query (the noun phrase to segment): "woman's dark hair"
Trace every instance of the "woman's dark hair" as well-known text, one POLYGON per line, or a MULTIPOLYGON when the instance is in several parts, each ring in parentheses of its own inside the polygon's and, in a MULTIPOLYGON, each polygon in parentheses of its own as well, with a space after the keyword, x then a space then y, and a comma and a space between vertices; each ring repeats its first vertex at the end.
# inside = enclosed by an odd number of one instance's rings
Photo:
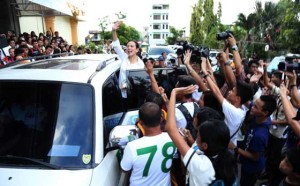
POLYGON ((151 91, 147 94, 147 95, 145 99, 145 102, 151 102, 155 103, 161 108, 163 107, 165 103, 163 97, 159 94, 155 92, 151 91))
POLYGON ((222 121, 224 120, 224 116, 219 113, 214 109, 209 107, 204 106, 204 107, 198 109, 196 112, 195 116, 197 117, 197 122, 198 120, 197 126, 199 126, 206 121, 212 119, 218 120, 222 120, 222 121))
POLYGON ((72 46, 73 48, 73 45, 69 45, 68 53, 69 51, 70 53, 72 46))
POLYGON ((231 186, 235 181, 237 174, 237 169, 236 162, 234 156, 227 148, 230 141, 230 133, 228 128, 224 121, 213 119, 203 122, 198 128, 200 133, 201 143, 207 143, 208 149, 204 152, 211 161, 214 167, 216 174, 216 178, 224 181, 225 186, 231 186))
POLYGON ((237 91, 237 97, 238 95, 241 99, 241 104, 243 104, 252 99, 254 94, 253 93, 253 89, 251 85, 245 82, 241 81, 237 81, 236 87, 237 91))
POLYGON ((126 47, 129 42, 134 42, 136 46, 137 49, 141 48, 140 47, 139 43, 136 41, 130 40, 132 41, 129 41, 126 43, 126 47))
POLYGON ((218 113, 224 117, 224 112, 223 114, 222 106, 217 99, 213 94, 212 91, 205 91, 202 96, 204 96, 203 101, 204 101, 204 105, 205 107, 209 107, 213 109, 218 112, 218 113))

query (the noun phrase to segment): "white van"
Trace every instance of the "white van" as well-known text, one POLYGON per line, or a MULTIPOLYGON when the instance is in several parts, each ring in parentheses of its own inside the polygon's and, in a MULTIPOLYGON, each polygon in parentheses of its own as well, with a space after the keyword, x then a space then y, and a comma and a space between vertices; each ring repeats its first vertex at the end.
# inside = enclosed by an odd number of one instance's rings
MULTIPOLYGON (((120 164, 119 150, 112 146, 112 141, 123 137, 111 132, 116 126, 123 125, 134 126, 138 114, 137 110, 150 88, 150 81, 144 69, 128 72, 133 89, 128 95, 128 108, 130 112, 124 110, 122 103, 122 98, 118 83, 118 77, 121 62, 117 55, 95 55, 91 54, 44 60, 29 63, 10 66, 0 70, 0 186, 7 186, 108 186, 127 185, 128 176, 120 170, 120 164)), ((177 74, 186 74, 186 68, 177 67, 179 69, 167 68, 154 70, 158 78, 167 78, 165 82, 173 82, 170 87, 175 86, 177 74)), ((128 134, 130 129, 126 130, 124 135, 128 134)))

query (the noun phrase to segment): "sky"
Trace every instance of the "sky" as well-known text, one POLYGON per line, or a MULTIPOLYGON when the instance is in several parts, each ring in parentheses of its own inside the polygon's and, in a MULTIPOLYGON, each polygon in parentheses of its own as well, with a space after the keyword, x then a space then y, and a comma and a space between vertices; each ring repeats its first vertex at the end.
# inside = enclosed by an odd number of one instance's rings
MULTIPOLYGON (((105 16, 109 16, 112 22, 117 20, 115 13, 121 12, 126 14, 127 16, 124 22, 127 25, 133 26, 139 31, 143 31, 144 27, 149 25, 149 19, 151 8, 153 4, 159 4, 168 3, 170 6, 170 25, 173 26, 177 29, 181 29, 186 28, 186 31, 189 32, 189 27, 190 19, 192 11, 192 6, 196 4, 199 0, 104 0, 106 1, 98 0, 85 0, 86 14, 88 24, 87 28, 90 30, 99 30, 99 18, 103 18, 105 16)), ((222 5, 222 13, 221 22, 224 24, 231 24, 237 20, 238 13, 243 13, 247 15, 254 11, 255 4, 255 0, 214 0, 214 11, 217 11, 218 2, 220 1, 222 5)), ((267 1, 278 2, 278 0, 261 0, 262 4, 267 1)))

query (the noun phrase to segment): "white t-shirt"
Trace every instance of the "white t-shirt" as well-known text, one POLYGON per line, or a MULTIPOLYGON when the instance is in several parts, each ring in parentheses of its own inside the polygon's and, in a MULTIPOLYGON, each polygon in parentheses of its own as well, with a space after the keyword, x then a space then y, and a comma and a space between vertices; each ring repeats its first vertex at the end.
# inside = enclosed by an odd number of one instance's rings
MULTIPOLYGON (((122 61, 120 70, 119 81, 119 85, 120 89, 122 87, 122 83, 127 80, 126 70, 135 69, 144 69, 144 67, 145 67, 143 62, 139 57, 136 63, 132 64, 130 62, 128 58, 128 56, 124 51, 121 46, 119 40, 117 40, 112 42, 112 45, 115 51, 119 56, 122 61)), ((123 98, 127 98, 127 94, 126 89, 122 89, 122 96, 123 98)))
POLYGON ((151 185, 156 186, 160 185, 165 186, 171 185, 170 170, 172 162, 173 156, 176 150, 176 148, 174 144, 167 133, 164 132, 159 135, 155 136, 144 136, 141 138, 134 141, 129 142, 125 148, 123 157, 121 161, 121 168, 126 171, 133 170, 130 179, 130 186, 140 186, 144 185, 151 186, 151 185))
POLYGON ((190 148, 186 154, 183 159, 184 165, 186 166, 189 159, 191 160, 190 161, 187 168, 189 176, 189 185, 192 186, 202 186, 209 185, 214 179, 215 181, 215 172, 212 163, 207 156, 203 155, 199 155, 196 153, 193 155, 191 159, 190 158, 190 157, 194 151, 194 148, 190 148))
MULTIPOLYGON (((225 122, 228 127, 230 131, 230 136, 234 134, 238 129, 244 120, 247 112, 246 107, 238 108, 237 108, 226 100, 225 98, 222 104, 222 107, 225 118, 224 122, 225 122)), ((237 142, 237 132, 231 139, 231 140, 236 146, 237 142)))
MULTIPOLYGON (((177 107, 177 106, 181 104, 177 104, 176 107, 175 112, 176 122, 177 128, 186 128, 187 124, 187 122, 183 114, 177 107)), ((193 102, 185 102, 187 103, 183 103, 183 104, 187 109, 193 118, 194 114, 194 106, 193 102)))

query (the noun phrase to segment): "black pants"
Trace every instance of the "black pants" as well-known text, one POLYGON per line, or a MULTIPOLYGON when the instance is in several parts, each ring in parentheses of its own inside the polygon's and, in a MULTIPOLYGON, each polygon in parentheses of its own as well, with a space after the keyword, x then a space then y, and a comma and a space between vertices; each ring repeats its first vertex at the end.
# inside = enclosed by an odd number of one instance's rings
POLYGON ((284 176, 279 169, 279 165, 282 159, 284 158, 282 154, 281 153, 282 148, 285 143, 286 139, 278 138, 269 133, 269 142, 266 154, 266 171, 270 185, 279 185, 279 184, 284 177, 284 176))
POLYGON ((241 170, 240 186, 254 186, 258 178, 259 174, 257 173, 250 173, 242 171, 241 170))

